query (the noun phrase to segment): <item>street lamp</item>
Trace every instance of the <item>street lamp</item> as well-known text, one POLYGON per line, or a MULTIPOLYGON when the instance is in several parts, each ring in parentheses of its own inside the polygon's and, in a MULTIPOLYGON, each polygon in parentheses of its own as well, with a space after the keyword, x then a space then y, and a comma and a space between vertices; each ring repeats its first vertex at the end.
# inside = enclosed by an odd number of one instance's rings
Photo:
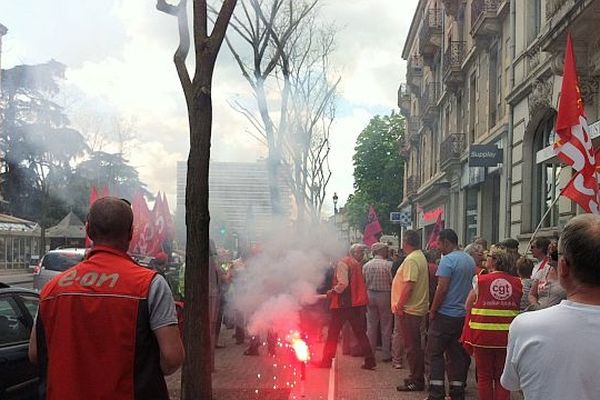
POLYGON ((334 191, 333 197, 334 211, 334 215, 338 213, 337 205, 338 199, 337 193, 335 192, 334 191))

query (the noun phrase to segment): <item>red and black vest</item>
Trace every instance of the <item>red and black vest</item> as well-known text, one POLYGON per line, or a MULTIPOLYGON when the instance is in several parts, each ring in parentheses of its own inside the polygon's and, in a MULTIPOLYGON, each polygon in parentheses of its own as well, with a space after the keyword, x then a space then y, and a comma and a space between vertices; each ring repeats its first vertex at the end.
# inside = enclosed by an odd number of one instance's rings
POLYGON ((472 310, 469 323, 470 333, 468 342, 475 347, 498 348, 506 348, 509 328, 511 322, 519 313, 522 294, 522 284, 520 279, 504 272, 494 272, 486 274, 478 275, 478 298, 472 310))
POLYGON ((121 400, 158 400, 169 399, 167 388, 160 366, 160 354, 157 341, 150 327, 148 303, 148 295, 151 282, 156 273, 139 266, 125 254, 109 247, 95 247, 86 260, 51 280, 42 290, 36 328, 40 369, 40 398, 50 400, 98 400, 102 399, 121 400))
MULTIPOLYGON (((362 306, 368 305, 368 298, 365 280, 362 271, 362 265, 351 256, 346 256, 339 261, 348 266, 348 285, 344 291, 340 294, 334 293, 331 299, 331 309, 335 309, 362 306)), ((338 284, 337 274, 334 274, 333 281, 333 288, 338 284)))

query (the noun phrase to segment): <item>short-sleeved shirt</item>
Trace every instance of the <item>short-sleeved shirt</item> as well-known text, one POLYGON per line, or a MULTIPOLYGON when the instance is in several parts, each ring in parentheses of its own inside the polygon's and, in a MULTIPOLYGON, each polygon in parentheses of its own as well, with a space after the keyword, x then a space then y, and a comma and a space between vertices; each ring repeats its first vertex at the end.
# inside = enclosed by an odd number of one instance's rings
POLYGON ((472 257, 463 251, 456 250, 442 257, 439 264, 436 276, 450 278, 448 291, 442 303, 437 312, 444 315, 452 317, 463 317, 466 315, 465 302, 472 286, 472 280, 475 273, 475 263, 472 257))
POLYGON ((148 300, 148 304, 150 320, 150 326, 153 331, 165 326, 174 325, 178 323, 173 297, 169 286, 164 277, 157 274, 152 281, 149 289, 148 300))
POLYGON ((597 350, 600 346, 600 306, 586 304, 563 300, 559 305, 539 311, 523 313, 514 319, 510 327, 505 367, 501 379, 502 386, 511 391, 522 390, 526 399, 533 400, 575 399, 580 400, 598 400, 600 392, 600 381, 598 373, 600 369, 600 358, 597 350))
POLYGON ((367 290, 376 291, 390 291, 392 282, 391 267, 392 269, 392 262, 384 259, 378 256, 376 256, 362 267, 367 290))
POLYGON ((392 283, 392 304, 397 304, 400 298, 405 282, 414 282, 413 290, 409 298, 404 306, 404 312, 411 315, 422 316, 427 313, 429 304, 429 272, 427 260, 421 250, 414 250, 407 256, 396 274, 392 283))

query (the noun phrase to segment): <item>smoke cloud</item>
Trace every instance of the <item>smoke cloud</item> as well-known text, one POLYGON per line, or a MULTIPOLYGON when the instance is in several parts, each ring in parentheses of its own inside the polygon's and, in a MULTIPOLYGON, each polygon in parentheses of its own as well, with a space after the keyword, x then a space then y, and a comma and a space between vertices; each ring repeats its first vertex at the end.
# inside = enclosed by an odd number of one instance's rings
POLYGON ((300 311, 303 306, 313 304, 317 301, 316 290, 322 284, 327 270, 333 262, 348 251, 336 238, 336 232, 326 227, 315 227, 302 234, 283 228, 277 229, 269 233, 268 239, 261 243, 258 254, 252 255, 245 261, 245 268, 236 271, 233 279, 232 290, 229 301, 231 306, 245 315, 248 330, 252 335, 263 334, 271 329, 278 333, 284 333, 298 329, 300 320, 300 311))

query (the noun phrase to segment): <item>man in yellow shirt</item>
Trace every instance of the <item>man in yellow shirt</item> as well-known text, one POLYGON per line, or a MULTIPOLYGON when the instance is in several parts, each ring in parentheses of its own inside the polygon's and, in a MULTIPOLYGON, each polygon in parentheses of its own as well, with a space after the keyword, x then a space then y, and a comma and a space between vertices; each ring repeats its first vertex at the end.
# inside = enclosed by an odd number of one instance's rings
POLYGON ((428 313, 429 299, 429 275, 427 261, 421 249, 421 237, 415 230, 407 230, 404 234, 402 240, 402 247, 407 256, 397 272, 392 282, 391 303, 392 311, 395 315, 395 322, 400 324, 411 375, 405 380, 403 385, 397 386, 397 391, 423 391, 425 387, 424 380, 424 354, 421 339, 421 327, 424 317, 428 313))

